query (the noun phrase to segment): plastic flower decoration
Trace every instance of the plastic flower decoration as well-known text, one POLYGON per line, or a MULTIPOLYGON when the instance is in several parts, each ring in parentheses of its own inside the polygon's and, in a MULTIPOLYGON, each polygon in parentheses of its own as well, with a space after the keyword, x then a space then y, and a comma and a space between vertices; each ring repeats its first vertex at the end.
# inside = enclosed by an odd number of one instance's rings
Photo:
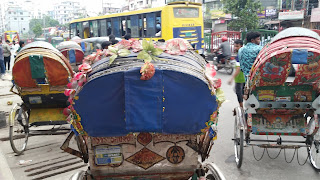
POLYGON ((173 55, 184 55, 185 53, 188 49, 188 47, 184 40, 180 38, 174 38, 176 39, 171 39, 167 41, 166 49, 166 53, 173 55))
POLYGON ((109 65, 111 65, 118 56, 123 57, 127 56, 131 53, 128 49, 124 49, 124 46, 120 45, 118 46, 114 46, 116 47, 109 46, 108 49, 110 52, 111 56, 109 61, 109 65))
POLYGON ((149 42, 145 40, 142 41, 142 46, 143 50, 138 54, 137 59, 141 59, 144 60, 145 64, 142 66, 140 71, 141 75, 142 75, 140 79, 143 80, 148 80, 152 78, 155 72, 155 70, 154 65, 150 62, 153 60, 160 60, 160 58, 156 57, 161 54, 162 54, 163 50, 154 46, 154 44, 151 39, 149 42))

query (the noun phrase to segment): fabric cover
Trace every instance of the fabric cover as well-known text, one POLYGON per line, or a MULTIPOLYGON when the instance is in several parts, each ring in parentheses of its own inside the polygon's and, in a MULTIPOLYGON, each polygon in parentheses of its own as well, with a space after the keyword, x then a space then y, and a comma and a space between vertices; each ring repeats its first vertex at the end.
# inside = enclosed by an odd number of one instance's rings
POLYGON ((75 63, 76 61, 76 57, 75 50, 71 49, 71 51, 70 49, 68 53, 69 55, 69 59, 70 63, 75 63))
POLYGON ((45 69, 43 60, 43 56, 41 55, 30 55, 29 58, 30 63, 31 73, 33 79, 39 79, 47 77, 45 75, 45 69))
POLYGON ((291 63, 294 64, 307 64, 308 52, 308 50, 306 49, 293 49, 291 59, 291 63))

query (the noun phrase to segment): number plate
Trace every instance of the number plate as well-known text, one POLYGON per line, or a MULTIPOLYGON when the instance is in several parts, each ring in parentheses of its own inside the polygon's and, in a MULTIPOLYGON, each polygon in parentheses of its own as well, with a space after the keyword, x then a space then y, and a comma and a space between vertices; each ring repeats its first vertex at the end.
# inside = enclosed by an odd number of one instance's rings
POLYGON ((95 161, 97 165, 117 165, 115 166, 122 164, 123 160, 123 157, 121 151, 121 147, 119 146, 96 146, 95 149, 95 161))
POLYGON ((29 103, 32 104, 42 104, 42 101, 40 96, 35 96, 33 97, 29 97, 29 103))

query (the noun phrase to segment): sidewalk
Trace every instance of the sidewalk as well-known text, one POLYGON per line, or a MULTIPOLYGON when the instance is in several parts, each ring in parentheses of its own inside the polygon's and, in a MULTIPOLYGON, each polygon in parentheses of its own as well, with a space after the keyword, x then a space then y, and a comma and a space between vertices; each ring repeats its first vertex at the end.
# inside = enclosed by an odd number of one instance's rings
POLYGON ((12 173, 9 167, 6 159, 0 147, 0 179, 3 180, 14 180, 13 174, 12 173))

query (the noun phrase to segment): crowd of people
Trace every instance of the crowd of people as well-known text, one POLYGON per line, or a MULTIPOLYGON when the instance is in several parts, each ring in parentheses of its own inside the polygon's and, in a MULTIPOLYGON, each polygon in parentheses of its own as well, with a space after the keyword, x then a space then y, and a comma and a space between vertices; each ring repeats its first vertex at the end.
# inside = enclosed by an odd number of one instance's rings
POLYGON ((11 64, 10 64, 12 55, 15 59, 17 53, 18 53, 25 44, 24 41, 19 41, 19 44, 18 44, 14 41, 13 41, 11 46, 9 45, 10 41, 8 40, 7 39, 4 43, 1 38, 0 41, 0 79, 3 79, 5 73, 10 71, 11 64))

